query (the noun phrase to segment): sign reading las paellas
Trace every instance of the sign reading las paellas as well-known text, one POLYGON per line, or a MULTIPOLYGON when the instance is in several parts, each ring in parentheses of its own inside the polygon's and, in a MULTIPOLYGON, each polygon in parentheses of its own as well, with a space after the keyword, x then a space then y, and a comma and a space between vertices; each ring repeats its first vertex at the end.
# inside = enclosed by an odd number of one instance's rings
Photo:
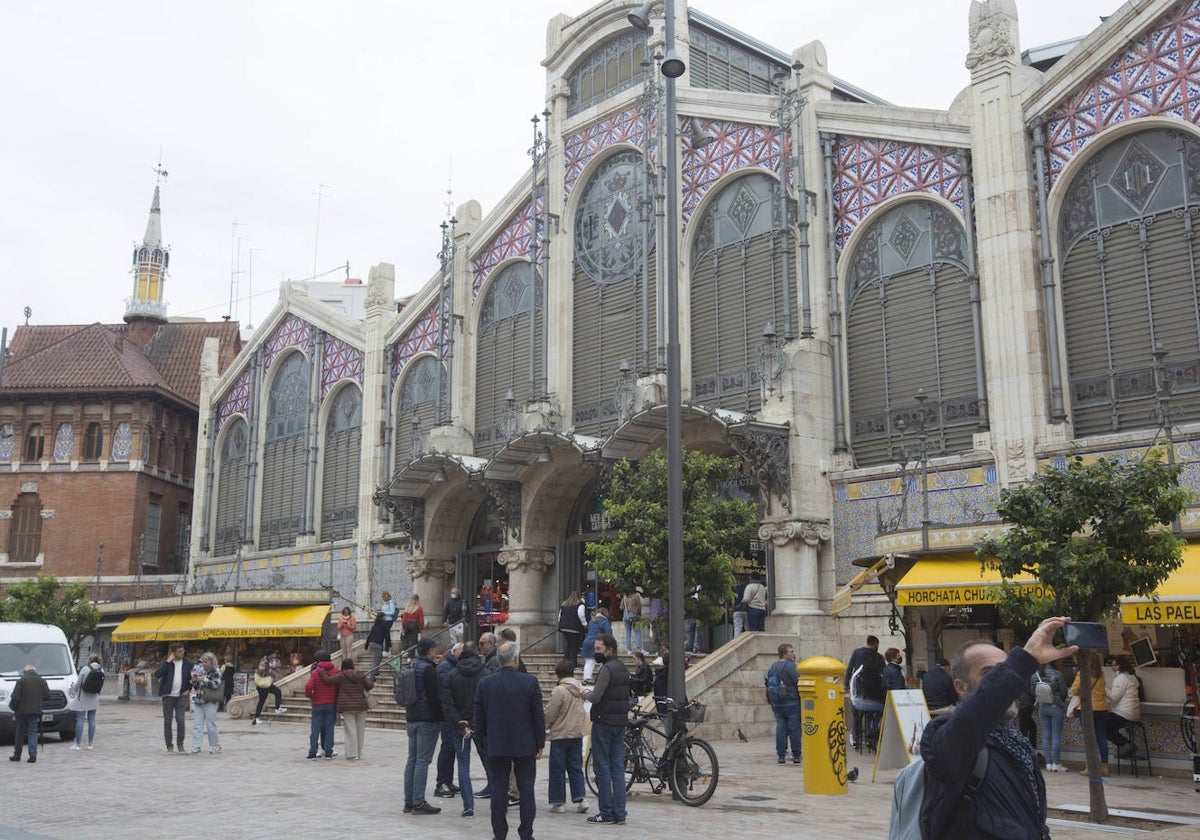
POLYGON ((1200 601, 1161 601, 1157 603, 1150 602, 1140 603, 1122 603, 1121 608, 1122 621, 1127 624, 1160 624, 1200 623, 1200 601))

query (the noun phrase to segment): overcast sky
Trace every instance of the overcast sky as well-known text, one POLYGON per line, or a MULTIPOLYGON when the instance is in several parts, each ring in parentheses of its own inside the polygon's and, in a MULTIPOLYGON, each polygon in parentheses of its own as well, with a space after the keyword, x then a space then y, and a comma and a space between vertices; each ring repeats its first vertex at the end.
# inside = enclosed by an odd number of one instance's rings
MULTIPOLYGON (((464 0, 424 3, 408 0, 137 2, 2 0, 0 18, 0 326, 15 327, 28 304, 34 324, 119 322, 132 285, 128 272, 132 246, 142 238, 160 152, 168 176, 162 190, 164 240, 171 248, 171 272, 165 289, 169 315, 218 319, 228 312, 236 249, 240 251, 239 291, 233 317, 256 324, 275 301, 280 280, 320 275, 363 278, 375 262, 396 264, 398 296, 417 290, 435 269, 450 182, 455 205, 475 198, 487 214, 529 166, 530 116, 545 107, 545 25, 556 12, 578 15, 593 5, 589 0, 464 0)), ((698 0, 694 7, 786 52, 814 39, 825 43, 832 74, 897 104, 944 109, 967 83, 967 0, 698 0)), ((1022 49, 1085 34, 1119 6, 1117 0, 1018 0, 1022 49)))

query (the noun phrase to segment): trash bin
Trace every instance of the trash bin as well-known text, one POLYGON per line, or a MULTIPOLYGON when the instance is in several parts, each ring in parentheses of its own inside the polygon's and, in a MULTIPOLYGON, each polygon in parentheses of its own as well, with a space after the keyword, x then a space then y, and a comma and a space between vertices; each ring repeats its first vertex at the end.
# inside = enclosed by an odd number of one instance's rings
POLYGON ((846 724, 843 697, 842 678, 846 665, 830 657, 819 656, 806 659, 798 664, 803 751, 804 789, 806 793, 822 795, 845 795, 848 791, 847 785, 846 724))

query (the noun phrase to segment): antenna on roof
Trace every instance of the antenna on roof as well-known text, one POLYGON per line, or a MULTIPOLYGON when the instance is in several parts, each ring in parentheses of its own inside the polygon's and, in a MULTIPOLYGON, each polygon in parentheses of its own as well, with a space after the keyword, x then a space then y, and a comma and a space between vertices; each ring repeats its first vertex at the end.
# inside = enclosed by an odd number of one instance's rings
POLYGON ((167 170, 163 169, 162 164, 162 146, 160 146, 160 151, 158 164, 153 170, 156 174, 156 187, 159 186, 161 181, 166 179, 169 174, 167 170))
POLYGON ((240 272, 240 239, 237 235, 237 229, 245 225, 236 220, 232 222, 231 239, 231 270, 229 306, 223 319, 227 321, 233 319, 236 294, 237 279, 240 272))
POLYGON ((451 219, 453 212, 453 197, 452 174, 452 157, 448 161, 448 174, 446 196, 447 196, 446 205, 446 219, 451 219))

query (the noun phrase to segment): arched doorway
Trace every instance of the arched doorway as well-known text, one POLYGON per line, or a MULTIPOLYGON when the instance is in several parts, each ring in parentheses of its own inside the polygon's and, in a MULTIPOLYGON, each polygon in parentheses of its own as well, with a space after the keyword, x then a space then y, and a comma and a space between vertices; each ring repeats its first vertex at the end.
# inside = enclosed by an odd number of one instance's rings
POLYGON ((501 549, 504 543, 504 525, 494 503, 488 497, 480 507, 471 526, 466 549, 457 565, 456 584, 463 596, 467 615, 465 638, 477 639, 479 635, 507 622, 509 591, 509 577, 507 569, 499 562, 501 549))
POLYGON ((602 581, 586 566, 584 547, 587 543, 601 538, 607 529, 607 518, 603 510, 605 482, 598 478, 590 482, 578 496, 568 519, 567 532, 558 552, 559 576, 559 601, 564 600, 572 591, 580 591, 589 613, 598 605, 607 607, 614 618, 621 595, 606 581, 602 581))

